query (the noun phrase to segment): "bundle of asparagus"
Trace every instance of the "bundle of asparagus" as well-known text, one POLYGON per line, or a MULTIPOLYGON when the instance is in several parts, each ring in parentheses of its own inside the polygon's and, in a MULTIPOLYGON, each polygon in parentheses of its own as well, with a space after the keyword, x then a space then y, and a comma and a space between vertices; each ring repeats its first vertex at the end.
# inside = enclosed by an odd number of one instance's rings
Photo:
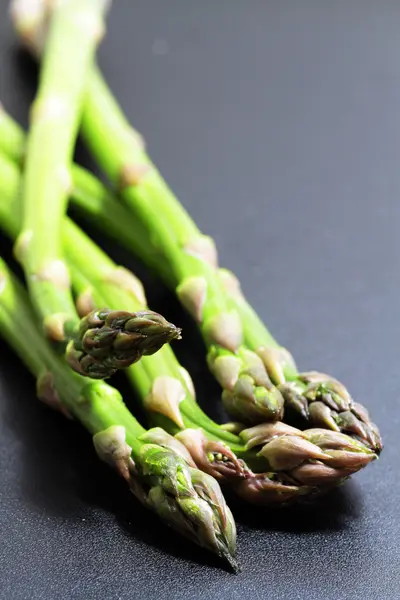
POLYGON ((353 402, 345 387, 330 376, 314 372, 299 373, 289 352, 278 345, 243 296, 234 274, 219 268, 214 240, 202 234, 168 187, 146 153, 142 137, 131 128, 94 62, 94 49, 103 32, 103 17, 108 3, 103 0, 65 0, 61 3, 50 3, 45 0, 14 0, 11 13, 18 35, 41 62, 39 87, 28 137, 4 110, 0 110, 0 179, 1 183, 0 226, 16 243, 15 249, 25 272, 30 301, 54 348, 50 348, 37 326, 26 293, 1 261, 0 331, 38 379, 39 397, 65 414, 74 414, 93 435, 97 452, 125 478, 134 494, 177 530, 235 565, 235 526, 215 478, 232 489, 246 501, 257 504, 282 504, 323 491, 341 482, 376 458, 382 447, 380 435, 364 407, 353 402), (238 422, 219 426, 199 408, 190 374, 179 364, 168 342, 181 336, 179 329, 148 308, 142 284, 130 271, 117 265, 65 215, 68 196, 83 215, 138 255, 175 293, 198 324, 206 345, 209 368, 221 385, 223 405, 238 422), (123 367, 153 428, 146 433, 125 406, 116 390, 101 380, 123 367), (87 145, 118 191, 119 199, 90 173, 72 163, 72 153, 79 126, 87 145), (23 320, 30 346, 11 327, 12 319, 23 320), (301 417, 303 430, 294 427, 293 415, 301 417))
MULTIPOLYGON (((233 417, 250 424, 256 424, 268 420, 280 420, 284 406, 301 416, 307 423, 349 433, 364 441, 373 449, 380 452, 382 444, 379 433, 364 407, 354 402, 345 387, 331 376, 315 372, 299 373, 289 352, 276 342, 241 294, 239 285, 232 272, 218 269, 217 251, 211 238, 202 234, 168 187, 146 153, 142 137, 128 123, 97 67, 91 66, 82 111, 81 131, 86 142, 101 167, 120 191, 121 197, 134 218, 130 222, 130 236, 122 240, 157 270, 176 292, 181 302, 198 323, 208 348, 208 362, 211 370, 223 388, 222 400, 233 417), (161 256, 167 260, 155 260, 153 255, 161 256), (143 243, 136 240, 145 236, 143 243), (153 250, 149 250, 150 243, 154 244, 153 250)), ((44 2, 42 10, 35 23, 27 22, 23 12, 15 11, 14 16, 17 31, 30 49, 40 56, 43 40, 46 36, 46 23, 47 14, 44 2)), ((122 223, 118 218, 118 231, 122 223)))
MULTIPOLYGON (((127 373, 152 423, 162 427, 185 444, 197 465, 205 471, 232 486, 240 495, 257 504, 284 503, 290 499, 324 489, 326 485, 341 481, 367 464, 375 458, 375 454, 362 444, 342 434, 314 429, 301 431, 279 422, 272 423, 241 431, 239 436, 226 431, 205 416, 195 402, 193 384, 189 375, 179 364, 170 347, 165 346, 157 355, 143 357, 142 361, 131 366, 127 373), (257 480, 258 494, 253 488, 257 480), (255 446, 261 446, 255 455, 255 446)), ((77 304, 82 314, 94 310, 105 303, 111 307, 115 305, 140 313, 147 309, 140 281, 126 269, 119 267, 70 220, 65 219, 62 230, 62 240, 74 287, 78 293, 77 304)), ((4 231, 13 239, 18 235, 18 202, 19 174, 17 166, 0 156, 0 177, 2 181, 3 200, 0 206, 0 223, 4 231)))

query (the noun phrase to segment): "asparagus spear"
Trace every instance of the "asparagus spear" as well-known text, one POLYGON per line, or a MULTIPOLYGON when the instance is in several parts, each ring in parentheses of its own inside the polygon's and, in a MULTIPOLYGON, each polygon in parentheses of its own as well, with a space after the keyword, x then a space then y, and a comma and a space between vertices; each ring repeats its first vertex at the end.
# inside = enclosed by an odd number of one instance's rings
POLYGON ((67 267, 63 261, 60 246, 60 222, 65 211, 69 188, 69 168, 78 127, 80 110, 86 78, 102 28, 102 17, 105 10, 105 2, 93 0, 68 0, 55 6, 46 36, 46 48, 44 52, 38 91, 31 112, 31 128, 28 136, 23 187, 23 225, 18 244, 17 255, 23 266, 33 303, 44 324, 49 337, 59 342, 73 338, 78 327, 78 320, 73 304, 67 267))
POLYGON ((88 145, 113 182, 119 184, 124 199, 137 218, 162 248, 172 270, 170 277, 182 302, 199 323, 209 349, 208 359, 211 369, 224 388, 223 400, 226 407, 233 415, 244 421, 258 423, 266 418, 275 419, 282 415, 282 401, 269 381, 284 385, 283 370, 289 373, 289 384, 279 388, 287 404, 311 422, 323 425, 337 431, 348 431, 378 450, 382 447, 379 433, 364 407, 354 403, 344 386, 329 376, 315 372, 299 374, 289 354, 274 343, 271 350, 271 337, 264 326, 260 330, 258 317, 247 303, 233 301, 227 306, 211 270, 218 266, 215 246, 209 237, 203 236, 168 188, 144 151, 141 138, 130 127, 98 71, 95 68, 90 79, 83 114, 82 131, 88 145), (260 356, 271 379, 267 378, 256 357, 241 346, 242 334, 242 321, 245 327, 245 343, 260 356), (254 338, 261 338, 262 344, 252 343, 254 338), (241 315, 241 324, 237 319, 237 314, 241 315))
POLYGON ((131 491, 146 506, 156 512, 163 521, 194 542, 224 558, 236 571, 235 548, 236 532, 233 518, 216 481, 196 468, 184 446, 167 434, 156 429, 146 432, 126 408, 118 391, 104 382, 95 382, 73 373, 46 343, 37 327, 26 293, 0 258, 0 334, 13 348, 37 379, 37 391, 40 399, 71 414, 79 420, 93 436, 94 446, 100 458, 111 465, 127 482, 131 491), (15 328, 15 322, 19 322, 19 328, 15 328))
MULTIPOLYGON (((103 378, 139 359, 143 353, 157 351, 160 345, 180 335, 179 331, 157 315, 124 315, 108 311, 93 315, 80 323, 72 299, 68 270, 63 260, 60 245, 60 225, 66 206, 70 183, 69 168, 78 127, 85 82, 97 43, 103 31, 102 17, 106 8, 107 0, 67 0, 56 5, 53 9, 48 30, 38 91, 31 114, 31 128, 27 142, 23 188, 24 214, 22 231, 17 242, 16 253, 24 268, 33 303, 44 323, 48 336, 64 350, 70 366, 79 372, 94 378, 103 378)), ((18 141, 17 132, 3 115, 3 123, 8 127, 6 139, 18 141)), ((26 2, 18 5, 28 7, 26 2)))
POLYGON ((329 375, 317 372, 298 372, 295 362, 289 351, 278 344, 242 293, 239 281, 231 271, 220 269, 219 275, 231 304, 239 313, 244 329, 246 345, 257 353, 262 359, 272 382, 277 385, 285 400, 285 419, 300 417, 305 423, 339 432, 345 432, 361 440, 379 453, 382 448, 382 441, 378 428, 371 420, 366 407, 354 402, 346 388, 338 381, 329 375))

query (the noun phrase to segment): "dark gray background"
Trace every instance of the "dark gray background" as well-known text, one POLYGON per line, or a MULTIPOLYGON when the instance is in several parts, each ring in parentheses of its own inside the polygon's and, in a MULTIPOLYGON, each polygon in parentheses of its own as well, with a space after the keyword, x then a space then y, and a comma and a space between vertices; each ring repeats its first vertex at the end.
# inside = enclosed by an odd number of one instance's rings
MULTIPOLYGON (((133 123, 144 133, 157 164, 204 231, 216 237, 223 265, 235 268, 250 299, 280 341, 292 350, 301 368, 326 370, 344 381, 358 401, 365 403, 382 429, 386 447, 381 459, 315 509, 300 509, 281 514, 234 506, 239 532, 238 554, 244 571, 235 577, 160 525, 133 501, 121 482, 97 461, 86 433, 37 405, 33 381, 1 344, 0 414, 0 598, 11 599, 105 598, 228 599, 398 599, 400 581, 399 524, 400 259, 400 3, 396 0, 201 0, 117 0, 109 19, 109 32, 100 52, 100 64, 133 123)), ((0 0, 1 101, 25 125, 36 69, 18 52, 6 15, 6 0, 0 0)), ((187 319, 183 318, 172 297, 146 275, 152 305, 185 326, 185 342, 176 347, 183 362, 192 370, 199 385, 201 404, 217 416, 218 391, 207 374, 201 345, 187 319)), ((108 244, 117 260, 125 261, 124 254, 108 244)), ((5 241, 0 251, 9 251, 5 241)))

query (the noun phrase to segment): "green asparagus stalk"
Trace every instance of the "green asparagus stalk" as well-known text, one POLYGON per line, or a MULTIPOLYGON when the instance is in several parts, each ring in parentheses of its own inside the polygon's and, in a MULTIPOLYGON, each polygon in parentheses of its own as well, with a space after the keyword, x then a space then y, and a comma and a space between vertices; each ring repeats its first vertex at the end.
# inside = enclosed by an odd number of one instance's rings
MULTIPOLYGON (((198 467, 233 486, 245 498, 258 503, 284 502, 313 491, 330 483, 339 481, 363 467, 375 457, 373 453, 347 436, 323 438, 314 430, 303 432, 277 423, 275 429, 263 428, 254 435, 253 430, 242 431, 240 438, 212 422, 200 409, 196 403, 190 377, 176 360, 170 348, 165 347, 158 355, 144 358, 127 371, 144 404, 147 414, 157 416, 155 424, 165 427, 181 441, 188 449, 198 467), (256 475, 243 463, 244 459, 253 469, 263 472, 256 475), (257 457, 254 448, 258 445, 259 452, 257 457), (277 437, 283 438, 277 445, 277 437)), ((115 302, 129 310, 142 308, 145 300, 140 282, 125 269, 118 267, 86 236, 71 221, 66 220, 63 227, 63 242, 72 272, 74 284, 81 294, 78 303, 82 314, 105 302, 111 305, 115 302)), ((12 237, 18 234, 18 197, 14 194, 18 188, 18 169, 0 155, 0 180, 2 184, 3 197, 0 206, 0 222, 3 229, 12 237)))
MULTIPOLYGON (((71 222, 67 218, 63 227, 63 240, 71 263, 83 264, 84 275, 73 269, 75 286, 80 293, 77 302, 79 312, 83 315, 96 309, 94 301, 94 291, 101 289, 103 294, 102 298, 121 306, 120 302, 139 313, 146 310, 145 298, 142 284, 126 269, 118 267, 71 222), (92 281, 88 283, 87 277, 92 281)), ((226 443, 237 444, 239 450, 244 451, 244 446, 239 437, 225 431, 206 416, 195 402, 192 395, 187 391, 190 387, 194 395, 193 384, 188 373, 179 365, 171 349, 165 346, 160 355, 147 356, 142 359, 150 376, 157 387, 157 379, 162 382, 162 374, 171 375, 171 371, 165 364, 174 361, 175 367, 175 385, 185 397, 179 405, 183 417, 173 413, 174 400, 169 401, 169 408, 159 408, 171 417, 170 421, 173 426, 174 419, 181 423, 183 418, 191 425, 204 427, 217 447, 220 438, 226 443)), ((0 176, 2 195, 0 206, 0 226, 13 240, 18 234, 21 219, 19 210, 18 191, 20 175, 16 166, 0 154, 0 176)), ((134 371, 140 380, 141 364, 137 363, 134 371)), ((218 451, 228 453, 228 449, 224 450, 222 444, 218 451)), ((247 453, 254 459, 255 453, 247 453)), ((103 306, 104 300, 97 305, 103 306)), ((171 394, 177 394, 172 389, 171 394)))
POLYGON ((140 137, 133 132, 96 68, 88 88, 83 114, 82 131, 87 143, 100 164, 114 183, 120 186, 122 197, 136 218, 163 252, 172 270, 171 279, 182 302, 199 322, 205 339, 209 346, 209 364, 224 388, 224 403, 233 416, 247 422, 259 422, 267 418, 277 418, 281 415, 282 403, 262 371, 256 358, 240 345, 242 337, 241 325, 245 324, 245 343, 260 356, 273 383, 284 384, 279 378, 283 356, 290 383, 279 388, 289 406, 302 409, 301 413, 315 423, 327 426, 337 431, 343 430, 350 432, 379 450, 381 446, 380 436, 364 407, 354 403, 344 386, 329 376, 312 372, 299 375, 289 354, 273 345, 273 353, 267 345, 272 339, 264 326, 260 335, 256 315, 247 303, 230 302, 230 308, 224 302, 224 297, 212 271, 218 266, 215 246, 210 238, 202 235, 173 195, 145 153, 140 137), (254 384, 269 391, 260 391, 261 397, 267 399, 267 409, 257 401, 257 391, 254 384), (251 343, 259 336, 265 344, 251 343), (277 410, 270 412, 272 402, 277 410), (241 323, 237 322, 237 314, 241 315, 241 323))
MULTIPOLYGON (((219 278, 230 301, 234 303, 244 325, 246 343, 260 355, 269 373, 271 380, 279 386, 285 401, 285 420, 301 416, 306 424, 347 433, 356 437, 378 452, 382 449, 382 441, 378 430, 364 406, 353 401, 345 388, 330 376, 323 376, 324 385, 319 385, 315 378, 321 379, 322 374, 313 373, 299 373, 289 353, 278 345, 242 295, 239 284, 232 274, 225 269, 219 269, 219 278), (281 360, 285 358, 285 364, 277 368, 281 360), (325 392, 330 388, 329 395, 325 392), (273 354, 274 361, 270 360, 273 354)), ((153 247, 143 230, 132 217, 92 175, 83 171, 75 178, 76 184, 72 193, 72 202, 82 216, 138 256, 168 284, 171 280, 168 262, 162 259, 157 248, 153 247)))
POLYGON ((40 77, 39 88, 31 112, 31 127, 27 141, 23 187, 23 224, 16 253, 24 268, 27 282, 34 306, 42 319, 49 337, 59 342, 73 338, 79 323, 74 306, 67 267, 62 259, 60 244, 60 226, 66 207, 70 184, 69 167, 79 123, 79 117, 86 79, 103 26, 102 17, 105 10, 105 2, 94 0, 68 0, 55 6, 49 24, 40 77))
MULTIPOLYGON (((108 0, 67 0, 54 6, 49 22, 38 91, 31 114, 31 129, 27 141, 23 190, 23 227, 16 246, 16 254, 23 266, 33 303, 44 323, 47 335, 61 346, 71 367, 80 373, 95 378, 103 378, 139 359, 143 354, 157 351, 160 345, 180 335, 179 331, 158 315, 123 315, 103 311, 80 322, 73 303, 68 272, 60 247, 60 226, 66 207, 70 186, 69 168, 78 127, 85 83, 98 41, 104 28, 102 19, 108 0)), ((3 121, 8 128, 6 140, 18 141, 17 132, 3 115, 3 121)), ((27 2, 14 4, 15 11, 20 6, 27 7, 27 2)))
POLYGON ((46 343, 37 327, 25 291, 12 275, 4 262, 0 258, 0 334, 13 348, 37 379, 38 397, 48 404, 76 417, 93 436, 94 446, 100 458, 112 466, 127 482, 131 491, 147 507, 153 510, 170 526, 196 543, 223 558, 236 570, 237 564, 234 557, 236 533, 234 521, 216 480, 196 469, 184 446, 163 431, 157 429, 146 432, 126 408, 119 393, 105 382, 95 382, 73 373, 46 343), (19 327, 15 329, 15 322, 19 322, 19 327))

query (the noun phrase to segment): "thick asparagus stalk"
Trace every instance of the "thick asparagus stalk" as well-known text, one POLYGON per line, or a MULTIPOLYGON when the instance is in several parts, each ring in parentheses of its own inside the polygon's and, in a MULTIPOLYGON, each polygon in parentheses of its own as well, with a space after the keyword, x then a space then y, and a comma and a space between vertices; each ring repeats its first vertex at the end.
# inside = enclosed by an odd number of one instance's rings
POLYGON ((106 2, 94 0, 67 0, 54 8, 47 34, 46 47, 44 52, 38 91, 31 112, 31 127, 27 141, 23 187, 23 223, 17 254, 24 268, 28 286, 34 306, 42 319, 50 337, 60 342, 72 338, 78 327, 78 318, 74 309, 67 267, 63 261, 60 245, 60 223, 65 212, 69 189, 69 167, 79 123, 79 117, 86 79, 102 29, 102 18, 106 2))
MULTIPOLYGON (((350 434, 361 440, 377 452, 383 448, 379 431, 370 418, 365 407, 353 401, 344 386, 329 376, 316 373, 299 373, 289 353, 278 345, 241 293, 239 284, 233 274, 225 269, 219 269, 219 277, 231 302, 235 305, 244 326, 246 344, 258 353, 263 360, 272 381, 279 386, 285 401, 285 420, 300 416, 308 426, 313 425, 350 434)), ((136 221, 104 188, 92 175, 85 172, 78 172, 72 196, 73 205, 79 210, 80 214, 142 259, 149 266, 168 284, 171 280, 168 263, 160 258, 157 249, 151 246, 142 228, 137 225, 136 221)))
MULTIPOLYGON (((77 339, 69 346, 68 355, 69 362, 77 372, 96 378, 105 378, 118 368, 124 368, 145 355, 154 353, 164 344, 180 337, 180 330, 153 311, 142 310, 138 313, 127 313, 121 316, 121 311, 102 310, 100 315, 98 311, 86 316, 80 321, 77 339)), ((24 155, 25 137, 23 129, 0 107, 0 148, 8 156, 18 163, 22 161, 24 155)), ((72 170, 74 186, 85 196, 108 194, 107 190, 92 176, 84 170, 72 165, 72 170)), ((57 338, 63 335, 56 327, 57 338)))
MULTIPOLYGON (((143 315, 127 315, 123 320, 120 315, 104 313, 99 320, 96 315, 80 323, 72 299, 68 270, 63 260, 60 245, 60 226, 70 188, 69 168, 78 127, 85 82, 103 26, 102 19, 108 0, 66 0, 53 8, 47 34, 39 85, 31 116, 31 128, 27 142, 23 191, 23 226, 16 248, 16 253, 24 268, 33 303, 44 323, 45 328, 50 338, 66 349, 66 357, 71 367, 83 374, 96 378, 103 378, 139 359, 144 351, 153 352, 159 348, 158 340, 167 341, 180 334, 164 320, 147 315, 143 323, 143 315), (141 344, 137 343, 137 328, 144 334, 140 336, 141 344)), ((17 137, 17 133, 3 116, 3 121, 8 127, 6 141, 17 137)))
MULTIPOLYGON (((259 407, 253 384, 259 382, 268 389, 269 407, 272 389, 253 356, 240 349, 241 329, 234 315, 239 313, 245 326, 245 340, 248 347, 260 355, 273 382, 280 385, 279 375, 283 372, 280 363, 283 357, 290 380, 296 382, 279 388, 289 406, 302 409, 302 415, 308 417, 311 422, 331 428, 350 432, 379 450, 382 446, 379 433, 363 407, 354 403, 342 384, 330 377, 315 373, 298 374, 290 355, 281 349, 271 351, 266 344, 272 340, 264 326, 261 331, 255 313, 247 303, 231 302, 231 313, 224 304, 220 286, 215 282, 212 270, 217 267, 216 250, 211 239, 202 235, 172 194, 144 151, 138 135, 129 135, 131 129, 98 72, 91 79, 83 113, 82 130, 87 143, 104 169, 113 181, 120 184, 122 197, 136 218, 161 248, 172 269, 170 276, 173 285, 178 284, 177 293, 183 303, 200 323, 205 338, 211 348, 209 354, 209 364, 225 388, 223 397, 226 406, 234 416, 244 421, 259 422, 272 416, 259 407), (223 348, 246 357, 247 371, 242 378, 239 358, 224 353, 223 348), (263 344, 252 343, 257 336, 262 338, 263 344), (103 140, 112 141, 114 146, 106 145, 103 140)), ((272 417, 278 418, 282 404, 278 400, 279 408, 272 417)))
MULTIPOLYGON (((107 298, 112 304, 128 306, 139 314, 146 309, 143 285, 126 269, 117 266, 70 221, 66 219, 63 228, 63 238, 70 262, 81 264, 85 276, 73 269, 75 286, 80 293, 77 303, 80 314, 85 315, 95 307, 94 294, 102 290, 102 299, 107 298)), ((243 451, 244 447, 239 437, 232 434, 217 425, 202 412, 193 399, 194 389, 190 394, 188 390, 194 388, 189 375, 179 364, 171 349, 165 346, 159 356, 147 356, 141 359, 154 383, 160 375, 167 374, 171 375, 171 370, 167 364, 174 364, 174 372, 179 388, 187 391, 186 398, 178 405, 183 417, 175 417, 180 421, 184 417, 191 426, 195 423, 208 431, 211 439, 218 439, 238 445, 238 449, 243 451)), ((13 240, 18 234, 20 222, 18 191, 20 177, 17 167, 0 154, 0 176, 2 195, 0 206, 0 226, 13 240)), ((171 399, 170 408, 171 423, 173 423, 173 402, 171 399)), ((135 372, 141 373, 140 363, 135 366, 135 372)), ((100 301, 97 306, 102 306, 104 302, 100 301)), ((248 453, 254 459, 254 453, 248 453)))
POLYGON ((38 329, 25 292, 0 258, 0 334, 14 349, 38 380, 38 397, 55 407, 60 407, 80 420, 93 436, 94 445, 99 457, 111 465, 127 482, 131 490, 144 505, 153 510, 169 525, 199 545, 210 550, 227 561, 236 570, 237 564, 234 557, 236 534, 234 520, 224 500, 218 484, 214 479, 195 468, 184 446, 164 432, 156 429, 146 432, 126 408, 119 393, 104 382, 94 382, 73 373, 45 342, 38 329), (15 322, 19 322, 19 327, 15 329, 15 322))

